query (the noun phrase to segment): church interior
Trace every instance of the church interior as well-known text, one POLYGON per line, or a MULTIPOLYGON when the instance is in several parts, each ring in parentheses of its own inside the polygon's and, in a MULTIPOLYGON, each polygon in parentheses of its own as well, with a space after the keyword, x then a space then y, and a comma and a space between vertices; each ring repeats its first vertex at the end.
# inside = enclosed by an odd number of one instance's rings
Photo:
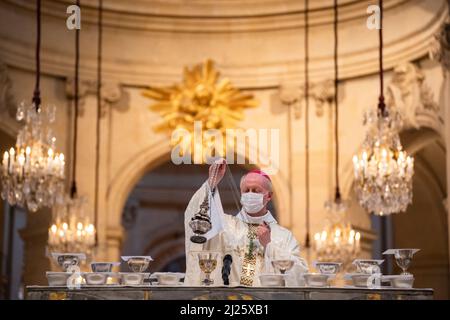
MULTIPOLYGON (((241 177, 254 168, 269 174, 274 193, 268 208, 279 224, 292 232, 300 245, 300 254, 311 267, 315 261, 340 261, 346 273, 354 273, 354 259, 384 260, 380 267, 382 275, 397 275, 403 272, 396 255, 385 255, 386 249, 417 249, 406 270, 414 275, 414 288, 432 288, 434 299, 450 299, 450 241, 448 192, 450 185, 450 34, 450 2, 445 0, 122 0, 0 0, 0 184, 0 299, 27 299, 27 286, 48 286, 47 272, 60 270, 51 253, 86 252, 85 271, 93 261, 121 261, 122 256, 152 256, 148 272, 186 272, 185 224, 184 213, 191 198, 207 179, 211 159, 226 158, 228 172, 218 187, 226 214, 238 214, 241 177)), ((118 268, 123 273, 128 269, 123 260, 118 268)))

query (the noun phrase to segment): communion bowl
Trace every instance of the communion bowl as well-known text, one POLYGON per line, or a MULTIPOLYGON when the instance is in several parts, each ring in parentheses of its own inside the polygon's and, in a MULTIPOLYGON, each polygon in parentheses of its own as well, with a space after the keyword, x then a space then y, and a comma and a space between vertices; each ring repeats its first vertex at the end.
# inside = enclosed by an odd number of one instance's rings
POLYGON ((326 287, 328 284, 328 280, 331 276, 329 274, 315 273, 307 273, 303 275, 307 286, 314 287, 326 287))
POLYGON ((144 284, 144 279, 145 279, 149 278, 150 274, 151 273, 138 273, 135 272, 131 273, 119 273, 120 281, 121 285, 140 285, 144 284))
POLYGON ((342 265, 342 263, 334 262, 315 262, 314 265, 315 268, 318 269, 321 274, 332 274, 334 275, 338 273, 341 265, 342 265))
POLYGON ((69 272, 51 272, 49 271, 45 273, 48 281, 49 286, 67 286, 67 282, 68 278, 73 274, 69 272))
POLYGON ((103 272, 111 272, 113 267, 116 266, 120 265, 120 262, 92 262, 91 264, 91 268, 92 272, 98 273, 103 272))
POLYGON ((285 278, 283 274, 260 274, 259 277, 260 282, 262 287, 284 287, 285 285, 285 278))
POLYGON ((413 275, 395 275, 391 276, 387 276, 383 277, 383 279, 391 282, 392 287, 396 288, 409 289, 413 287, 414 281, 415 280, 413 275))
POLYGON ((116 275, 115 273, 103 272, 91 272, 93 273, 86 272, 88 273, 83 273, 82 275, 85 280, 86 284, 91 285, 103 285, 107 284, 107 281, 108 277, 116 275))
POLYGON ((185 273, 165 272, 158 272, 151 275, 156 278, 159 285, 178 285, 182 283, 181 280, 185 277, 185 273))
POLYGON ((371 275, 372 274, 367 274, 363 273, 364 274, 355 274, 351 275, 351 278, 355 287, 368 287, 367 281, 371 275))
POLYGON ((359 273, 370 274, 376 273, 380 273, 380 266, 384 261, 385 260, 365 259, 357 259, 353 261, 353 264, 356 265, 358 274, 359 273))
POLYGON ((53 258, 61 268, 65 271, 67 271, 70 266, 79 266, 81 260, 85 260, 87 256, 83 253, 53 253, 51 254, 53 258))
POLYGON ((154 260, 149 256, 122 256, 121 258, 125 261, 126 261, 131 271, 138 273, 141 273, 147 269, 151 260, 152 261, 154 260))

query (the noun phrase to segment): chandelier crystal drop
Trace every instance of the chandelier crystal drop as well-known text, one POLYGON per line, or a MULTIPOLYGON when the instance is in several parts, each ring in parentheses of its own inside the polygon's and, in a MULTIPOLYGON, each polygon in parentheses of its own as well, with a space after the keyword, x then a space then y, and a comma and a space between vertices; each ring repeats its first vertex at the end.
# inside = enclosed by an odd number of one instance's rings
POLYGON ((54 105, 36 108, 35 103, 29 104, 21 102, 17 109, 16 120, 26 122, 18 133, 15 147, 4 153, 1 167, 2 187, 1 196, 3 200, 7 200, 10 205, 17 205, 28 208, 32 213, 43 207, 50 207, 63 200, 65 171, 65 161, 64 154, 56 152, 56 139, 50 126, 55 120, 56 109, 54 105))
POLYGON ((382 216, 405 211, 407 207, 412 201, 412 180, 414 172, 414 159, 408 155, 402 148, 398 131, 402 124, 401 118, 399 113, 389 110, 382 113, 379 108, 377 113, 372 111, 366 114, 363 122, 369 126, 367 135, 361 152, 353 157, 355 190, 361 206, 373 214, 382 216))
POLYGON ((56 205, 53 210, 53 220, 48 232, 48 248, 50 252, 83 252, 87 254, 91 254, 95 244, 96 229, 91 220, 88 211, 87 201, 86 197, 72 197, 67 196, 62 204, 56 205))

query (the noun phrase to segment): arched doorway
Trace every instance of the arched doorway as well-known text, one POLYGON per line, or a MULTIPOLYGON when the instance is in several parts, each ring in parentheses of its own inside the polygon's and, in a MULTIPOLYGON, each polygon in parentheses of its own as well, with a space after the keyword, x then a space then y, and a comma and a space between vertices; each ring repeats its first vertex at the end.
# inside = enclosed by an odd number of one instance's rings
MULTIPOLYGON (((128 196, 122 218, 122 225, 125 231, 125 235, 121 251, 121 255, 151 255, 154 260, 150 267, 151 272, 161 271, 184 272, 185 267, 184 212, 192 196, 208 177, 208 165, 175 165, 169 161, 152 169, 144 174, 128 196)), ((232 194, 232 185, 226 176, 219 186, 220 193, 225 213, 237 214, 237 207, 232 194)), ((239 188, 240 177, 248 170, 240 165, 229 165, 235 184, 239 188)), ((272 203, 268 209, 276 216, 276 211, 272 203)))

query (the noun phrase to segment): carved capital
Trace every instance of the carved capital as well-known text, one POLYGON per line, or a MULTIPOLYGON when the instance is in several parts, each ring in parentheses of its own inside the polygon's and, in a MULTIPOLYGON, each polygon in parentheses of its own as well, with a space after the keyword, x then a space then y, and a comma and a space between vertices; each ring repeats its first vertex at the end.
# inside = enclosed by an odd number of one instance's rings
POLYGON ((446 23, 445 22, 439 32, 434 35, 434 38, 430 46, 429 53, 430 59, 440 62, 445 70, 450 71, 450 19, 448 19, 446 23))
MULTIPOLYGON (((109 109, 116 106, 118 102, 122 99, 123 95, 123 90, 120 84, 116 82, 104 82, 101 89, 101 111, 100 116, 104 117, 109 109)), ((84 115, 84 99, 89 95, 97 95, 97 82, 93 80, 81 80, 79 83, 79 99, 80 105, 79 115, 82 116, 84 115)), ((75 95, 74 90, 74 77, 69 77, 71 78, 67 78, 66 85, 66 94, 69 99, 74 99, 75 95)))
POLYGON ((405 127, 411 127, 418 128, 419 124, 417 119, 417 115, 423 113, 431 114, 434 117, 438 118, 439 114, 439 104, 435 101, 433 93, 425 81, 425 76, 421 69, 412 63, 403 63, 394 68, 392 79, 387 88, 387 105, 391 108, 395 108, 402 115, 405 127))
MULTIPOLYGON (((314 102, 316 114, 319 117, 323 116, 324 112, 324 105, 330 105, 334 100, 334 80, 326 80, 316 83, 310 83, 308 87, 308 92, 309 98, 313 100, 314 102)), ((285 105, 294 108, 294 114, 297 119, 301 117, 302 106, 303 106, 306 92, 305 85, 299 86, 286 83, 280 84, 279 95, 280 101, 285 105)))
POLYGON ((13 95, 12 90, 12 82, 9 76, 8 72, 8 68, 5 64, 0 61, 0 114, 8 114, 10 117, 15 118, 17 104, 13 95))

